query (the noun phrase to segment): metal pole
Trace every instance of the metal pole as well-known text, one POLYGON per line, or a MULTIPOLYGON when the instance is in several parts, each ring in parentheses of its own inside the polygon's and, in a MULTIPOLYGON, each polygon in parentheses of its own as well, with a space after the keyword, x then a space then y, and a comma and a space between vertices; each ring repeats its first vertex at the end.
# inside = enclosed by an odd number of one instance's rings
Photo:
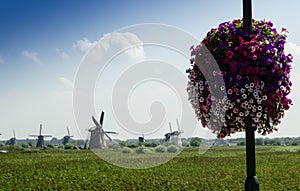
POLYGON ((252 29, 252 5, 251 0, 243 0, 243 16, 244 26, 244 30, 248 32, 249 33, 251 33, 252 29))
MULTIPOLYGON (((251 116, 247 116, 244 120, 246 128, 246 154, 247 172, 247 176, 245 180, 245 191, 259 191, 260 189, 258 180, 256 176, 256 172, 255 153, 255 131, 252 125, 252 120, 251 116)), ((252 9, 251 0, 243 0, 243 12, 244 30, 248 32, 248 36, 252 31, 252 9)))
POLYGON ((260 189, 258 180, 256 176, 256 172, 255 153, 255 132, 253 127, 252 126, 252 118, 249 116, 248 115, 245 119, 246 129, 246 156, 247 172, 247 176, 245 180, 245 191, 259 191, 260 189))

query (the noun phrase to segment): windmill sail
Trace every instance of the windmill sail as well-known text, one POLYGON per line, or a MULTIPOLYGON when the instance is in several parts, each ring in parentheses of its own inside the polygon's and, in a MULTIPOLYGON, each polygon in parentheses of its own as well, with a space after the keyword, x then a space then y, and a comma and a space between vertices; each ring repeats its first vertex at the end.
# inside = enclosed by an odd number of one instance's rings
POLYGON ((104 116, 104 112, 102 111, 99 122, 100 122, 101 126, 103 125, 104 116))
POLYGON ((170 132, 171 133, 172 133, 172 129, 171 122, 169 122, 170 132))

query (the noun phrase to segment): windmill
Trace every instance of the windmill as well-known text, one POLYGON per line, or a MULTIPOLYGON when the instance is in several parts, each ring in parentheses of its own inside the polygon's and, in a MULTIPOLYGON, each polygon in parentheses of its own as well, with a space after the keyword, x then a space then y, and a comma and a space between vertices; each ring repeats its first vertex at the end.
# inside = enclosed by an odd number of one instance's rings
POLYGON ((42 135, 42 124, 40 124, 40 126, 39 135, 29 135, 32 137, 37 137, 38 138, 36 146, 38 148, 44 147, 44 137, 52 137, 52 135, 42 135))
POLYGON ((63 138, 63 143, 62 141, 63 145, 67 145, 65 144, 69 143, 70 138, 74 136, 70 135, 70 132, 68 126, 67 129, 67 136, 66 134, 63 138))
POLYGON ((112 140, 108 134, 118 134, 115 132, 109 131, 105 131, 103 128, 104 112, 102 111, 99 121, 99 124, 97 121, 94 117, 93 115, 92 118, 93 121, 96 126, 93 127, 88 130, 90 132, 90 136, 89 145, 90 149, 107 149, 107 146, 106 141, 104 135, 110 140, 108 141, 112 141, 112 140))
POLYGON ((16 143, 16 137, 14 129, 13 132, 13 137, 9 139, 8 144, 9 145, 15 145, 16 143))
POLYGON ((180 130, 180 126, 178 120, 179 119, 176 119, 178 130, 179 131, 172 131, 171 121, 170 123, 169 121, 170 132, 169 132, 164 135, 165 137, 165 142, 169 142, 177 144, 178 146, 182 146, 181 137, 181 133, 182 133, 184 132, 180 130))
POLYGON ((144 136, 143 132, 141 137, 138 137, 139 144, 146 142, 145 141, 144 136))

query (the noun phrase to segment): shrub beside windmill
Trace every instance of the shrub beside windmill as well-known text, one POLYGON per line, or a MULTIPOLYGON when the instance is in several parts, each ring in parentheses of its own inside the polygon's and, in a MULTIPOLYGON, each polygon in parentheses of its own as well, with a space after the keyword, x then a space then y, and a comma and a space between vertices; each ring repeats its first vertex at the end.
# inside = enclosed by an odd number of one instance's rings
POLYGON ((92 149, 107 149, 107 145, 106 141, 105 136, 107 137, 109 141, 113 141, 112 140, 108 134, 118 134, 115 132, 109 131, 105 131, 103 128, 104 113, 103 110, 100 116, 99 123, 92 115, 92 119, 94 123, 97 126, 92 127, 88 130, 90 133, 89 148, 92 149))
POLYGON ((38 138, 36 146, 37 148, 41 148, 44 147, 44 137, 52 137, 52 135, 42 135, 42 124, 40 124, 40 126, 39 135, 28 135, 31 137, 36 137, 38 138))

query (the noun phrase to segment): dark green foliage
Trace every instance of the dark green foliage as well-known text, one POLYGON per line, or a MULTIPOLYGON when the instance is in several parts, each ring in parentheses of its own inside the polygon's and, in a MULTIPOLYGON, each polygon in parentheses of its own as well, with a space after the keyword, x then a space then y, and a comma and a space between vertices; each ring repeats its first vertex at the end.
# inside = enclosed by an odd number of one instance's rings
POLYGON ((158 145, 154 142, 145 142, 141 145, 144 145, 146 147, 155 147, 158 145))
POLYGON ((196 147, 200 146, 201 142, 201 138, 197 137, 193 137, 190 142, 190 145, 193 146, 198 146, 196 147))
POLYGON ((128 143, 127 142, 126 147, 131 148, 135 148, 139 146, 139 144, 134 142, 132 143, 128 143))

